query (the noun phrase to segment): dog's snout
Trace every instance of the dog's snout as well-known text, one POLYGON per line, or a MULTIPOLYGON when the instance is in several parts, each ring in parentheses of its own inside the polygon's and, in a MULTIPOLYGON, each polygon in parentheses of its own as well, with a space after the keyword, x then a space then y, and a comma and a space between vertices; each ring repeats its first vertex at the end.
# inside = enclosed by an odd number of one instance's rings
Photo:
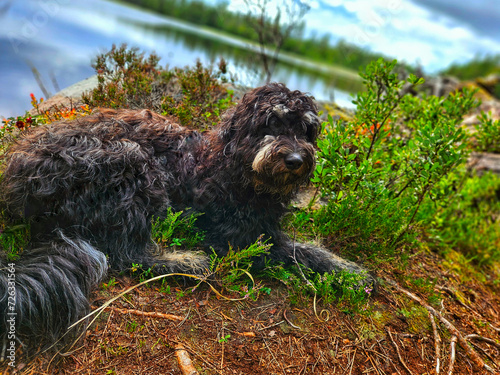
POLYGON ((284 159, 285 164, 288 169, 291 170, 295 170, 301 167, 304 162, 303 157, 298 153, 291 153, 287 155, 286 155, 284 159))

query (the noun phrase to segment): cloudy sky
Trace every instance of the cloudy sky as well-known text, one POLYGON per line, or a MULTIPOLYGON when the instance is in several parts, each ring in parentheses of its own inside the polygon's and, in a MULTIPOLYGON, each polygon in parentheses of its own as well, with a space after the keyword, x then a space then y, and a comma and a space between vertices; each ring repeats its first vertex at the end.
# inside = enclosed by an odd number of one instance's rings
MULTIPOLYGON (((331 33, 333 42, 342 39, 384 54, 404 60, 409 63, 420 63, 429 72, 435 72, 446 67, 453 62, 463 62, 479 55, 500 53, 500 0, 459 1, 455 0, 310 0, 311 9, 305 18, 308 30, 316 30, 320 36, 326 32, 331 33)), ((232 0, 231 5, 232 9, 245 9, 244 0, 232 0)))
MULTIPOLYGON (((145 28, 143 24, 162 26, 173 22, 152 13, 128 7, 119 2, 99 0, 0 0, 0 77, 2 84, 0 88, 0 116, 10 117, 31 108, 29 93, 34 93, 36 97, 45 96, 34 76, 30 67, 34 65, 51 93, 60 91, 50 83, 57 80, 60 89, 95 74, 89 63, 98 53, 109 49, 112 43, 125 43, 139 47, 147 52, 154 50, 165 59, 161 62, 170 66, 184 66, 200 58, 205 62, 210 61, 214 53, 208 45, 206 50, 194 49, 179 36, 168 36, 160 29, 145 28)), ((328 32, 333 43, 342 39, 412 64, 420 63, 428 74, 437 72, 453 62, 464 62, 478 55, 500 54, 500 0, 459 1, 455 0, 299 0, 310 2, 311 8, 305 18, 308 33, 316 32, 319 37, 328 32)), ((295 79, 287 72, 288 83, 299 89, 307 88, 319 98, 326 98, 330 95, 328 89, 322 90, 306 80, 295 79)), ((227 0, 233 10, 246 11, 244 0, 227 0)), ((298 0, 268 0, 274 3, 298 0)), ((203 0, 212 3, 226 0, 203 0)), ((335 98, 341 100, 341 95, 337 92, 335 98)))

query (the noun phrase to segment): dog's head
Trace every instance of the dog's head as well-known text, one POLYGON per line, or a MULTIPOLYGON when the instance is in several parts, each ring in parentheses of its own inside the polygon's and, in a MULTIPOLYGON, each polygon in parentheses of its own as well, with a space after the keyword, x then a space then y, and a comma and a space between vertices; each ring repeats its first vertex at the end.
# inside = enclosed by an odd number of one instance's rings
POLYGON ((317 108, 311 97, 299 91, 292 91, 282 84, 273 83, 257 88, 246 94, 227 119, 221 130, 221 137, 226 137, 225 142, 242 160, 245 166, 245 176, 254 186, 256 190, 274 193, 281 195, 288 195, 300 185, 308 181, 314 169, 315 163, 315 145, 320 126, 317 114, 317 108))

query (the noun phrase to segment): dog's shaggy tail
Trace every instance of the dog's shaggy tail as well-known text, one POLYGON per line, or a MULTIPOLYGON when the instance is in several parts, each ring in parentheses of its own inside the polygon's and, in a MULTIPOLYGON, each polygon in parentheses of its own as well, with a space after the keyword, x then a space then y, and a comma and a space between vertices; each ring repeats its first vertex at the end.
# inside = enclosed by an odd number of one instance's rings
POLYGON ((52 241, 44 245, 25 250, 19 260, 10 262, 0 258, 0 343, 9 347, 22 345, 24 354, 29 356, 50 347, 56 342, 55 348, 60 349, 71 342, 78 330, 67 331, 69 326, 85 315, 89 310, 88 298, 91 290, 103 277, 108 269, 105 255, 83 240, 69 238, 59 231, 52 241))

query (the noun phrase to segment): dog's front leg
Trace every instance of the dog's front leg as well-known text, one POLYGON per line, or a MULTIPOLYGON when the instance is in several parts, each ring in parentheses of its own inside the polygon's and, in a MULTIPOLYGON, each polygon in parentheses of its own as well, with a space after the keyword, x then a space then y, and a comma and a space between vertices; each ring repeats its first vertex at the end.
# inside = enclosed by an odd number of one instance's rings
POLYGON ((282 243, 280 251, 284 253, 279 255, 283 259, 287 256, 286 264, 300 264, 320 274, 333 272, 338 273, 342 271, 358 275, 360 286, 375 286, 376 282, 375 277, 368 272, 368 270, 354 262, 345 259, 324 248, 309 244, 299 243, 289 240, 282 243))

